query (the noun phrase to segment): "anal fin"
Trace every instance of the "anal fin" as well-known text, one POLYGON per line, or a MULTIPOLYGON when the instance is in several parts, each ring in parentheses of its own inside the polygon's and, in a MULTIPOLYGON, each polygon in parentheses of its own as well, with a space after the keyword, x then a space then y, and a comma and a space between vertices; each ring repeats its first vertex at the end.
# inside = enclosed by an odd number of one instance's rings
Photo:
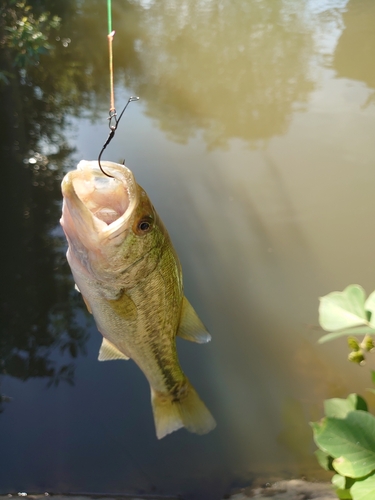
POLYGON ((199 343, 208 343, 211 339, 211 335, 207 331, 205 327, 197 315, 195 311, 187 299, 183 297, 181 314, 179 327, 177 333, 178 336, 187 340, 199 343))
POLYGON ((113 360, 118 359, 128 360, 130 358, 124 354, 120 351, 109 341, 105 338, 103 338, 103 341, 101 346, 99 352, 98 360, 101 361, 113 360))

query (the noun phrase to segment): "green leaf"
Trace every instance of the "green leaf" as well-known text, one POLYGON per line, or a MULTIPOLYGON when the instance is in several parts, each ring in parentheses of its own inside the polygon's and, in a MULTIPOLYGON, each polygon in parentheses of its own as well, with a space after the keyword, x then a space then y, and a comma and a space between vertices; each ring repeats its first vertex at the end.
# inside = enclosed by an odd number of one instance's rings
POLYGON ((341 292, 332 292, 325 296, 320 298, 319 315, 319 322, 323 329, 329 331, 335 331, 360 325, 367 324, 367 317, 365 309, 365 293, 362 287, 358 285, 350 285, 341 292))
POLYGON ((351 486, 354 484, 355 480, 353 479, 342 476, 340 474, 336 474, 332 477, 331 481, 333 485, 334 485, 336 489, 335 492, 340 500, 352 500, 352 496, 350 490, 351 486))
POLYGON ((351 494, 349 489, 336 489, 335 492, 339 500, 352 500, 353 498, 351 494))
POLYGON ((371 313, 370 324, 371 326, 375 327, 375 291, 370 294, 365 303, 365 310, 370 312, 371 313))
POLYGON ((367 411, 367 405, 365 401, 362 397, 354 393, 349 395, 347 399, 335 398, 330 399, 324 401, 324 405, 325 415, 328 417, 339 418, 343 419, 347 416, 348 412, 356 410, 362 410, 367 411))
POLYGON ((340 475, 341 474, 336 474, 332 477, 331 481, 332 483, 336 488, 345 489, 346 479, 345 477, 340 475))
POLYGON ((355 481, 353 485, 350 490, 353 500, 374 500, 375 496, 375 473, 366 478, 359 480, 355 481))
POLYGON ((374 372, 372 369, 371 374, 372 383, 375 385, 375 370, 374 372))
POLYGON ((359 394, 353 393, 347 397, 348 402, 349 401, 352 402, 355 410, 359 410, 368 411, 368 407, 366 402, 363 397, 362 398, 359 394))
POLYGON ((318 433, 322 432, 322 428, 326 425, 326 418, 324 418, 317 422, 310 422, 310 426, 312 427, 312 429, 315 437, 315 434, 320 434, 318 433))
POLYGON ((323 451, 319 449, 317 449, 314 453, 320 466, 324 469, 328 471, 333 471, 334 469, 332 465, 333 457, 323 451))
POLYGON ((324 400, 324 410, 327 417, 344 419, 350 411, 352 411, 356 409, 351 401, 349 401, 346 399, 332 398, 334 399, 324 400))
POLYGON ((318 340, 318 343, 324 343, 330 340, 333 340, 337 338, 349 335, 358 334, 358 335, 362 334, 366 334, 375 335, 375 329, 369 326, 360 326, 358 327, 350 328, 333 332, 330 333, 325 335, 318 340))
POLYGON ((314 439, 318 447, 328 454, 334 457, 333 464, 334 469, 340 474, 346 476, 354 478, 362 477, 370 473, 375 470, 375 417, 366 411, 358 410, 348 412, 344 419, 326 417, 321 421, 312 425, 314 434, 314 439))

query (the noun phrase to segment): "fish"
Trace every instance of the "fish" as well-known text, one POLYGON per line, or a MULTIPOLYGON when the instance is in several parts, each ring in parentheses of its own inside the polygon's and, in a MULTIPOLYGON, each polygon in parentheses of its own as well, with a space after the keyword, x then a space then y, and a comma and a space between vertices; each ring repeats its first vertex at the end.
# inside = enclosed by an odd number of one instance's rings
POLYGON ((104 160, 100 163, 110 177, 103 174, 97 161, 82 161, 78 163, 76 170, 69 171, 62 180, 63 201, 61 223, 68 243, 67 258, 76 285, 103 338, 98 357, 99 361, 132 359, 142 371, 149 382, 156 435, 159 439, 183 427, 195 434, 206 434, 216 426, 215 420, 182 370, 178 358, 176 347, 176 336, 198 343, 207 343, 212 338, 184 294, 181 265, 168 233, 144 189, 137 183, 133 174, 126 166, 104 160))

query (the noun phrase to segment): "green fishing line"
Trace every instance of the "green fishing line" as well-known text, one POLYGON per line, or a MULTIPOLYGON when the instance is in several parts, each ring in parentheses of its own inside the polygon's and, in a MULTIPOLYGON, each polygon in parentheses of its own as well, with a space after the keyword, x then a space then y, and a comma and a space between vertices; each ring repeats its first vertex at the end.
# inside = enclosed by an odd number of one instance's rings
POLYGON ((107 0, 107 4, 108 22, 108 33, 109 35, 112 31, 112 19, 111 4, 111 0, 107 0))

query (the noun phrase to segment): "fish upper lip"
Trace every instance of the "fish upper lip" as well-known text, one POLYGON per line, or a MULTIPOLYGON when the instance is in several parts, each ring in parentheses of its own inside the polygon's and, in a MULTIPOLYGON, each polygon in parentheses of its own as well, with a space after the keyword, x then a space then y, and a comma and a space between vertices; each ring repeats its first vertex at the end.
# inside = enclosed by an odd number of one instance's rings
POLYGON ((68 173, 64 178, 62 184, 62 191, 64 199, 63 215, 61 222, 64 227, 64 209, 69 211, 70 219, 83 230, 93 232, 102 240, 108 238, 112 240, 118 236, 127 234, 127 223, 135 207, 139 201, 134 177, 132 173, 126 166, 111 162, 105 161, 100 162, 112 178, 106 177, 101 171, 97 161, 87 161, 83 160, 77 165, 77 169, 68 173), (105 221, 106 217, 111 221, 105 221))

